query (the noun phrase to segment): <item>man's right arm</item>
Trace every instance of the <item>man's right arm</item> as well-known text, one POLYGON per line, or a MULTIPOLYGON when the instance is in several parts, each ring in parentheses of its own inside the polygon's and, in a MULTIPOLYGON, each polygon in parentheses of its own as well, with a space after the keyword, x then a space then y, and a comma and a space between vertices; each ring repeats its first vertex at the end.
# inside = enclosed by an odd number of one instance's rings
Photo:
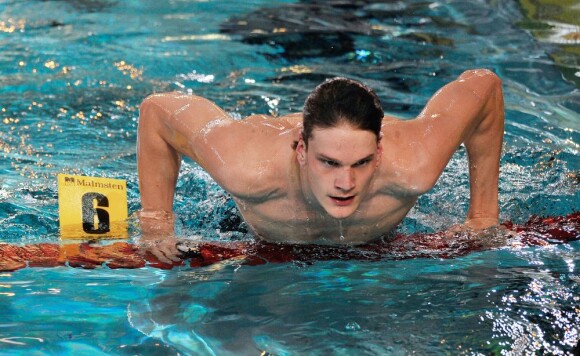
MULTIPOLYGON (((175 93, 165 93, 150 96, 144 100, 140 108, 137 149, 139 180, 142 208, 140 215, 140 221, 144 239, 148 239, 157 244, 173 235, 173 198, 181 161, 181 155, 186 155, 195 160, 199 160, 194 142, 211 120, 231 120, 226 113, 210 101, 200 97, 175 93)), ((160 249, 168 250, 163 255, 170 256, 175 254, 174 246, 170 243, 160 249)))
POLYGON ((195 138, 199 135, 211 120, 231 120, 227 114, 212 102, 200 97, 175 93, 165 93, 150 96, 144 100, 140 108, 137 149, 138 165, 141 196, 143 211, 150 212, 164 211, 171 212, 173 204, 173 196, 182 154, 199 161, 194 142, 195 138))

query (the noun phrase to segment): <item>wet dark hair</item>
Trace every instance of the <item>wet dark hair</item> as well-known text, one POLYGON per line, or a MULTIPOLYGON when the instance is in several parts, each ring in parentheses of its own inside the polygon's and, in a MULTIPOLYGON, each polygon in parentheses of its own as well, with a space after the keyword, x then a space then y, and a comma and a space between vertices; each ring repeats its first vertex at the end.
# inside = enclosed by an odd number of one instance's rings
POLYGON ((334 127, 345 122, 355 128, 373 132, 379 139, 382 121, 384 114, 378 97, 373 90, 358 82, 347 78, 337 77, 325 81, 314 89, 305 101, 303 112, 303 138, 306 145, 314 128, 327 128, 334 127))

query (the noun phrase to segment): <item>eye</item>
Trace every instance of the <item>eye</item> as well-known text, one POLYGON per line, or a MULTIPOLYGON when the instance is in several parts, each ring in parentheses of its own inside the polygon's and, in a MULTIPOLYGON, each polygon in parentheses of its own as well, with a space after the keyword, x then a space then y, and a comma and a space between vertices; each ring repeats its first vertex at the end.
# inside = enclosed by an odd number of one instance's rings
POLYGON ((372 159, 371 158, 368 158, 364 159, 355 163, 353 166, 354 167, 360 167, 366 165, 372 161, 372 159))
POLYGON ((338 167, 339 165, 339 163, 335 161, 321 158, 320 161, 325 165, 331 167, 338 167))

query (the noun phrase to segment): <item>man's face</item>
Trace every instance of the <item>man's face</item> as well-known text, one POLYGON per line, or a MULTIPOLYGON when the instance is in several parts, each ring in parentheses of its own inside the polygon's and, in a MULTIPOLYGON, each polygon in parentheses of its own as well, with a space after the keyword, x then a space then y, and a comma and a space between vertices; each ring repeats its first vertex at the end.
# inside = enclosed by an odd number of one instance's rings
POLYGON ((307 147, 304 141, 300 140, 297 147, 297 155, 298 161, 305 174, 309 192, 329 215, 338 219, 346 218, 355 212, 365 197, 371 182, 374 173, 380 161, 380 156, 382 148, 375 134, 370 131, 353 128, 347 124, 329 128, 314 128, 307 147))

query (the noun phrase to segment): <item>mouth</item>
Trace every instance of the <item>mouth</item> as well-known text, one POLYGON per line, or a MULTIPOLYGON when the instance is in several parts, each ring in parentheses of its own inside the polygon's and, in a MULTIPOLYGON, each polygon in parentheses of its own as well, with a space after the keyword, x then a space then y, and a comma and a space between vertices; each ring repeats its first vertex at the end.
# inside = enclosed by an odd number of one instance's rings
POLYGON ((351 204, 354 200, 355 196, 340 197, 338 196, 330 196, 330 198, 336 206, 347 206, 351 204))

